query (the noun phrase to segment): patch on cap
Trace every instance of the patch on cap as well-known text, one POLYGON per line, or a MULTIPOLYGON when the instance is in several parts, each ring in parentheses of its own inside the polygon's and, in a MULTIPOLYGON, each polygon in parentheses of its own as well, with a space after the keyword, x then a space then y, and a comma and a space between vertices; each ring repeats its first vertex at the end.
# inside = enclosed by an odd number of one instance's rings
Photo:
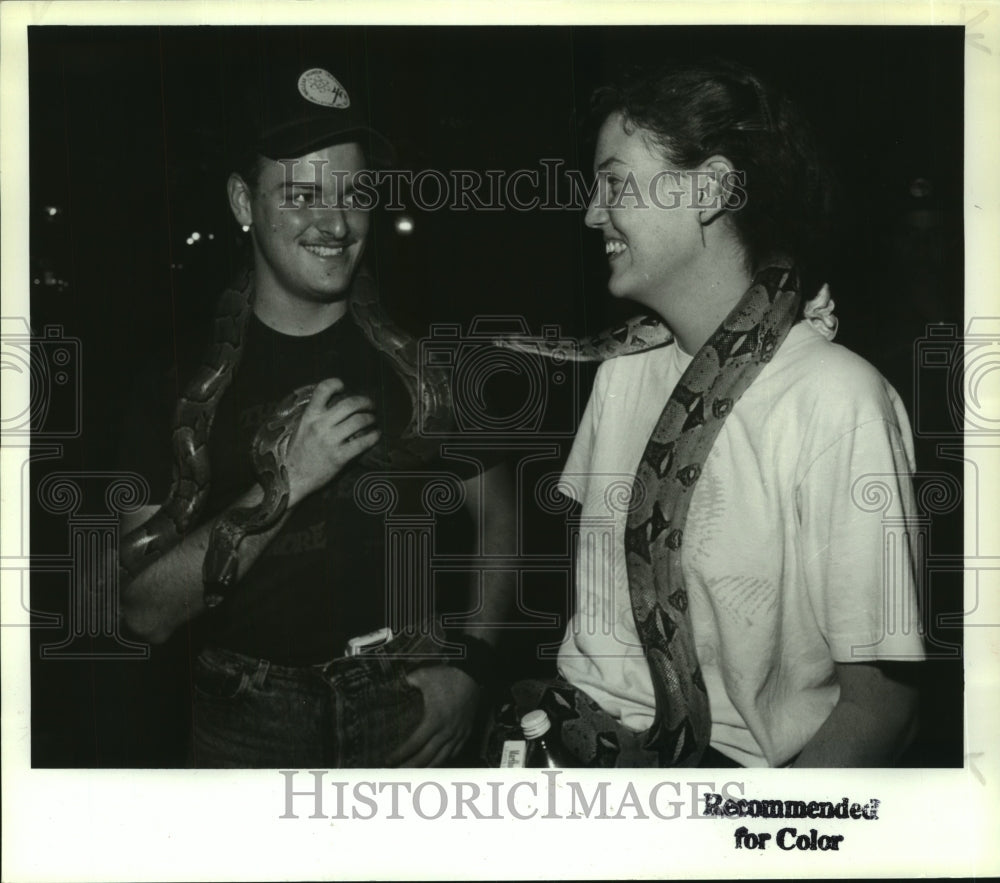
POLYGON ((350 106, 350 99, 347 91, 333 75, 324 69, 320 68, 313 68, 304 72, 299 78, 298 87, 300 94, 310 102, 327 107, 346 108, 350 106))

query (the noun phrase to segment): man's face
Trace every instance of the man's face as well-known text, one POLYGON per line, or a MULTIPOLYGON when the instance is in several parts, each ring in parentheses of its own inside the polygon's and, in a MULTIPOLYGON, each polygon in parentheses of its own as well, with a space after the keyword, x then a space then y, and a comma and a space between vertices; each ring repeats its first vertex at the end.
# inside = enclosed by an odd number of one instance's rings
POLYGON ((349 288, 364 251, 370 224, 369 212, 355 208, 352 196, 355 176, 364 168, 364 155, 358 143, 336 144, 301 157, 294 163, 262 159, 258 181, 249 197, 258 291, 268 291, 279 297, 325 304, 342 298, 349 288))

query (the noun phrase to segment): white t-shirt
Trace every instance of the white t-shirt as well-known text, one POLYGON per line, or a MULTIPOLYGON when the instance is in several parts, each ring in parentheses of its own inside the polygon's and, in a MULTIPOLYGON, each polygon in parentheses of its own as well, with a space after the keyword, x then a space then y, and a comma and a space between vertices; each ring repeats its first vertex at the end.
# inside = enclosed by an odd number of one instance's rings
MULTIPOLYGON (((912 442, 908 418, 897 394, 871 365, 799 322, 727 418, 706 461, 688 512, 682 561, 698 655, 708 692, 712 719, 711 746, 746 766, 778 766, 791 761, 827 718, 840 696, 833 663, 924 658, 905 518, 912 517, 912 442)), ((670 393, 691 359, 675 345, 606 362, 601 366, 563 475, 564 489, 583 506, 577 560, 577 605, 558 656, 559 671, 630 729, 641 732, 653 724, 655 701, 648 667, 636 630, 629 596, 624 542, 628 498, 639 460, 670 393)))

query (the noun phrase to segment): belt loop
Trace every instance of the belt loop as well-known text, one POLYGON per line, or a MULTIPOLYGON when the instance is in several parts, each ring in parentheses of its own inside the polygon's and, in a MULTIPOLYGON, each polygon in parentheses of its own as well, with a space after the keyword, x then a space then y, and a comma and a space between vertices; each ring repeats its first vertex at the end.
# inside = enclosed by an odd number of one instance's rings
POLYGON ((256 670, 252 676, 251 684, 256 689, 261 689, 264 687, 270 666, 270 661, 261 658, 258 662, 256 670))

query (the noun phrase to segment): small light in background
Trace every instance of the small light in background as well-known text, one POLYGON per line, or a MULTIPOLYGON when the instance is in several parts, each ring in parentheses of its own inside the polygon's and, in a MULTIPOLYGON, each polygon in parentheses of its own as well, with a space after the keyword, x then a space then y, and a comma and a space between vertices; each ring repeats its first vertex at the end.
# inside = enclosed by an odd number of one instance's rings
POLYGON ((403 215, 396 219, 395 226, 397 233, 404 235, 408 235, 414 231, 414 223, 411 217, 403 215))
POLYGON ((60 213, 60 209, 56 206, 46 206, 45 209, 46 214, 50 217, 53 217, 60 213))
POLYGON ((207 237, 210 240, 214 240, 214 235, 213 233, 209 233, 207 237))
POLYGON ((192 232, 192 233, 190 238, 194 241, 199 241, 201 238, 201 234, 197 231, 192 232))
POLYGON ((933 185, 931 181, 923 177, 918 177, 911 182, 909 188, 910 195, 916 198, 925 198, 930 196, 933 192, 933 185))

